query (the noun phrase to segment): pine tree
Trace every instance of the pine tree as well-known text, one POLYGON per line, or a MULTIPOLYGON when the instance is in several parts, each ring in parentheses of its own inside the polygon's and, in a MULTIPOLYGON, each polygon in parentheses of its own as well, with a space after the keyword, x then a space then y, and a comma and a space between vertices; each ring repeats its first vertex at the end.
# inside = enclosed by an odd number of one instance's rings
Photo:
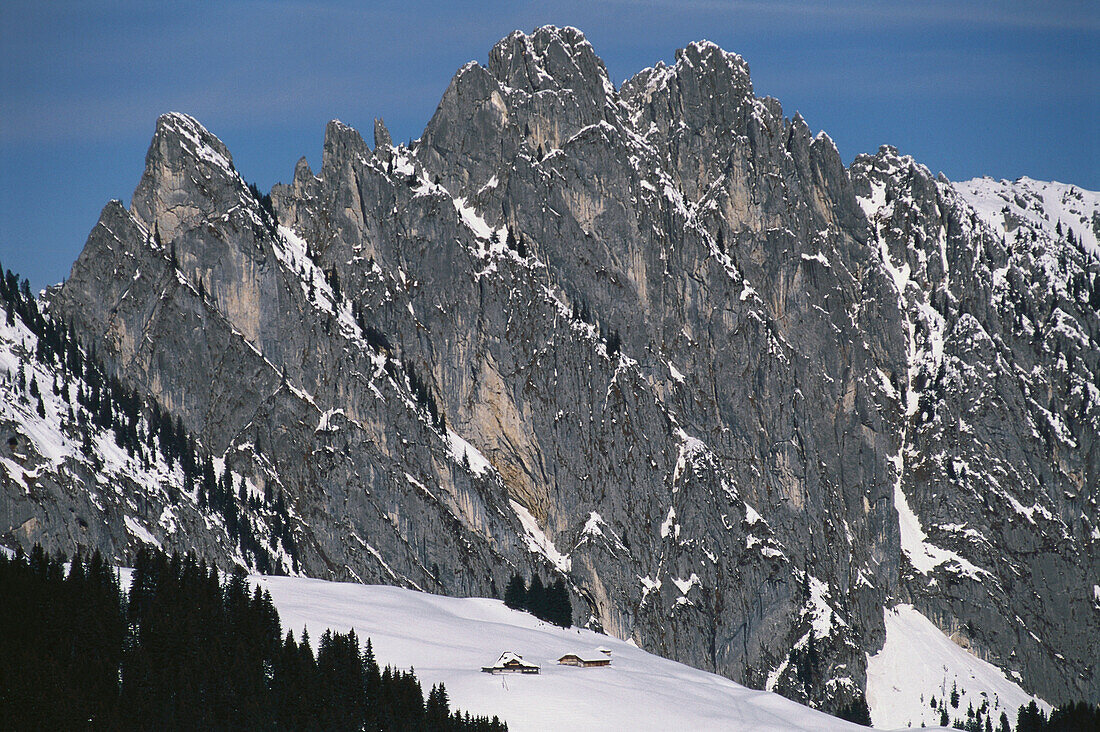
POLYGON ((533 575, 527 591, 527 596, 526 609, 537 618, 547 620, 547 596, 546 589, 537 573, 533 575))
POLYGON ((504 602, 506 606, 513 609, 522 610, 527 608, 527 598, 528 594, 526 584, 523 578, 517 573, 512 576, 506 587, 504 597, 504 602))
POLYGON ((868 706, 863 695, 840 707, 836 715, 839 718, 864 726, 870 727, 872 723, 868 706))
POLYGON ((1021 706, 1018 711, 1017 717, 1016 732, 1041 732, 1045 729, 1047 722, 1046 716, 1038 707, 1035 701, 1032 700, 1027 706, 1021 706))
POLYGON ((341 300, 341 291, 338 272, 334 267, 330 271, 330 286, 333 292, 334 300, 338 302, 341 300))
POLYGON ((389 667, 380 675, 369 638, 362 654, 356 633, 325 632, 315 660, 307 631, 298 645, 291 632, 281 637, 278 615, 266 591, 250 590, 241 570, 221 582, 216 569, 177 553, 170 557, 142 546, 135 559, 129 595, 125 602, 114 575, 97 552, 90 559, 74 556, 67 575, 63 569, 64 556, 50 557, 37 545, 28 556, 18 549, 13 560, 0 553, 0 586, 7 590, 0 605, 0 628, 20 627, 20 633, 0 633, 0 728, 215 729, 321 729, 499 731, 507 728, 497 720, 451 712, 444 684, 433 687, 426 703, 414 671, 402 672, 389 667))
POLYGON ((563 580, 559 577, 550 588, 548 593, 549 599, 548 606, 549 621, 566 629, 572 625, 572 609, 568 591, 563 580))
POLYGON ((449 698, 442 682, 432 688, 427 700, 425 711, 425 719, 428 729, 435 730, 445 730, 449 725, 450 719, 449 698))
POLYGON ((612 358, 619 352, 621 345, 621 340, 617 330, 612 330, 607 339, 607 348, 608 356, 612 358))

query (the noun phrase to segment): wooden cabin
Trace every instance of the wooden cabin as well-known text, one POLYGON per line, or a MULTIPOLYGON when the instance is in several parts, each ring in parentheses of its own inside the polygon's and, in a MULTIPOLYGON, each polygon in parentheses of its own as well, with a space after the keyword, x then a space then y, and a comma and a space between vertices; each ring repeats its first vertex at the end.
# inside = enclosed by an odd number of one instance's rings
POLYGON ((494 665, 486 667, 482 667, 482 672, 494 674, 505 673, 540 674, 540 667, 535 664, 524 661, 521 656, 513 652, 504 652, 494 665))
POLYGON ((611 665, 611 658, 607 655, 591 656, 584 656, 574 653, 569 653, 558 659, 559 665, 567 665, 587 668, 592 667, 602 667, 611 665))

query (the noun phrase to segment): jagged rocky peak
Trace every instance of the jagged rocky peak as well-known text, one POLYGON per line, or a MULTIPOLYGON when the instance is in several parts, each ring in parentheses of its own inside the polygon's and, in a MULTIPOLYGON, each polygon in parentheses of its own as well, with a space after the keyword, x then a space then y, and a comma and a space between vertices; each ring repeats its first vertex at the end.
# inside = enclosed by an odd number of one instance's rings
POLYGON ((215 197, 212 192, 224 184, 236 184, 239 180, 227 147, 194 118, 185 114, 173 112, 159 116, 156 125, 156 130, 146 156, 146 166, 141 180, 133 196, 130 209, 134 216, 151 229, 157 224, 161 236, 169 240, 179 231, 202 220, 215 197))
POLYGON ((177 143, 183 151, 198 159, 227 172, 234 172, 231 154, 222 141, 210 132, 194 118, 184 113, 170 112, 162 115, 158 118, 154 135, 146 160, 147 167, 150 163, 150 157, 159 152, 161 159, 173 160, 177 159, 170 154, 172 145, 177 143))
POLYGON ((294 179, 296 183, 300 181, 307 181, 313 177, 313 173, 306 156, 301 156, 295 166, 294 179))
POLYGON ((889 145, 882 145, 875 154, 862 153, 856 156, 849 168, 853 182, 858 188, 858 195, 864 196, 869 182, 873 180, 883 184, 889 181, 903 177, 911 171, 919 173, 931 179, 931 173, 926 167, 916 162, 912 156, 900 154, 896 147, 889 145))
POLYGON ((327 124, 324 138, 322 170, 327 172, 331 169, 355 160, 360 157, 367 158, 370 154, 370 149, 358 131, 338 120, 334 119, 327 124))
POLYGON ((466 197, 484 185, 503 163, 510 163, 518 156, 539 160, 565 144, 581 130, 604 122, 620 128, 625 125, 623 110, 604 64, 579 29, 544 26, 529 34, 515 31, 491 49, 487 68, 472 61, 457 72, 424 134, 418 155, 431 167, 440 169, 445 187, 466 197))
MULTIPOLYGON (((693 108, 705 107, 706 103, 717 104, 733 102, 738 104, 754 99, 748 64, 740 55, 725 51, 710 41, 689 43, 684 49, 677 50, 675 67, 681 94, 685 103, 685 113, 693 108)), ((726 111, 720 107, 713 110, 717 113, 726 111)))
POLYGON ((374 123, 374 140, 376 149, 384 147, 392 147, 392 141, 391 136, 384 122, 381 118, 375 118, 374 123))
POLYGON ((661 63, 638 73, 624 84, 621 93, 624 102, 630 109, 636 126, 642 131, 652 121, 667 132, 672 122, 681 122, 693 130, 701 130, 708 127, 721 129, 733 126, 739 120, 741 107, 754 99, 748 65, 741 56, 725 51, 710 41, 698 41, 676 51, 676 62, 672 67, 661 63))
MULTIPOLYGON (((941 206, 946 205, 944 198, 955 196, 953 185, 942 175, 934 176, 930 170, 911 156, 902 154, 894 146, 884 145, 874 154, 859 154, 848 168, 848 179, 861 207, 873 226, 876 219, 897 217, 899 226, 908 214, 908 207, 888 206, 900 195, 905 196, 909 205, 919 207, 923 214, 918 225, 922 228, 919 246, 938 247, 938 231, 942 224, 941 206)), ((914 271, 925 268, 923 259, 919 268, 914 261, 914 271)), ((939 263, 940 257, 937 249, 934 259, 939 263)), ((899 252, 892 249, 893 256, 900 256, 899 252)), ((892 242, 890 247, 896 247, 899 242, 892 242)))
POLYGON ((490 51, 488 68, 491 74, 505 86, 531 93, 547 90, 571 90, 576 93, 580 102, 590 101, 600 106, 615 94, 605 66, 581 31, 571 27, 560 28, 548 25, 538 28, 530 36, 517 30, 502 40, 490 51))

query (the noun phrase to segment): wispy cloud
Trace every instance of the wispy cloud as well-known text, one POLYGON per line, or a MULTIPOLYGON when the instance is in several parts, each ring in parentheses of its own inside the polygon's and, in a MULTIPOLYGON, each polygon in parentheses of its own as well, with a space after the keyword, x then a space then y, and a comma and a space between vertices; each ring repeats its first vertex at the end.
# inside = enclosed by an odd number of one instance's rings
POLYGON ((966 23, 977 26, 1007 26, 1020 28, 1066 30, 1087 32, 1100 30, 1100 15, 1095 2, 1048 2, 1034 3, 981 1, 959 2, 833 2, 822 0, 808 2, 729 0, 596 0, 597 3, 641 9, 677 10, 684 13, 699 12, 727 14, 732 18, 751 16, 772 17, 781 16, 793 21, 815 22, 823 18, 837 21, 894 25, 966 23))

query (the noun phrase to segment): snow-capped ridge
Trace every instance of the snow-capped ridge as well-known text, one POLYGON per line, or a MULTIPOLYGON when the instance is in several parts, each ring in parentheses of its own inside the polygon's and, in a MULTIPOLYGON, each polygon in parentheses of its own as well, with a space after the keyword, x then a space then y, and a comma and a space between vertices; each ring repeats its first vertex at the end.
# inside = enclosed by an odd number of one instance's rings
POLYGON ((1100 262, 1100 193, 1056 181, 1040 181, 1024 176, 1013 181, 997 180, 986 177, 955 183, 954 187, 992 230, 1003 236, 1024 222, 1043 232, 1052 240, 1061 239, 1071 233, 1096 260, 1100 262))

